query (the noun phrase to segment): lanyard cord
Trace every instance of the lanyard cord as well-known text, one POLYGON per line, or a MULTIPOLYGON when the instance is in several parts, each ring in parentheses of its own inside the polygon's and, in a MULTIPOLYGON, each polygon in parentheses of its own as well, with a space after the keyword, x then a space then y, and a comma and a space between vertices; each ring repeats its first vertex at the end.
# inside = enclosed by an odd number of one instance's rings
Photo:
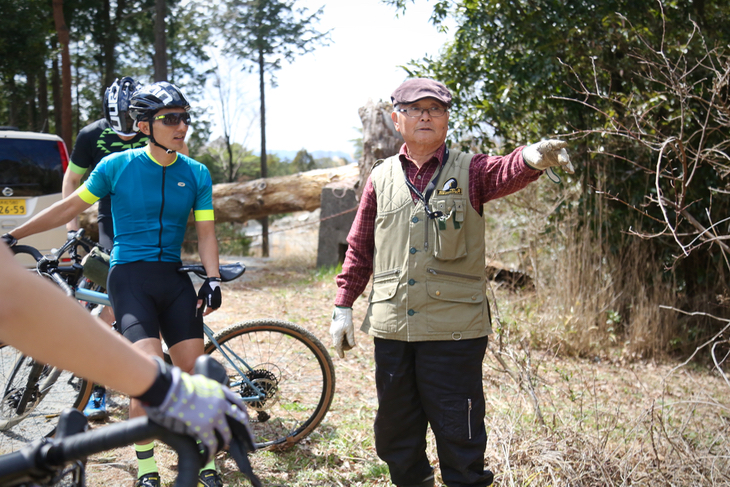
POLYGON ((425 191, 425 195, 421 193, 409 179, 405 169, 403 169, 406 183, 410 190, 414 192, 419 199, 424 203, 425 211, 427 215, 430 219, 435 219, 443 216, 443 212, 439 211, 431 211, 428 203, 437 183, 444 166, 450 156, 448 146, 445 150, 439 169, 435 177, 428 184, 425 191))

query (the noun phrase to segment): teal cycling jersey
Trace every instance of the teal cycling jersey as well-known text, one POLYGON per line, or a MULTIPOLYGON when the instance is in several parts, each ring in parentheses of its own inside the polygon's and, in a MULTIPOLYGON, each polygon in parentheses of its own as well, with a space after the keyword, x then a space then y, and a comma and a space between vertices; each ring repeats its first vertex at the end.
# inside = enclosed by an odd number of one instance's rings
POLYGON ((174 163, 163 167, 151 157, 146 148, 138 148, 110 155, 102 159, 86 181, 75 193, 90 205, 106 195, 111 195, 113 220, 115 230, 114 243, 111 255, 111 265, 142 261, 180 262, 181 248, 190 212, 194 210, 195 221, 214 220, 212 198, 212 182, 209 171, 205 166, 179 153, 174 163))

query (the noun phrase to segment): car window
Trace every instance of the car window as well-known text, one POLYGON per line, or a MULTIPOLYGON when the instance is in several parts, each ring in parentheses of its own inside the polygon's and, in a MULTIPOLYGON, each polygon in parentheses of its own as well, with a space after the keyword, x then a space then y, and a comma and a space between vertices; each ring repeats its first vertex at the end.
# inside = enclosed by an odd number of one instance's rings
POLYGON ((59 149, 59 142, 50 140, 0 138, 0 188, 10 187, 13 191, 13 196, 39 196, 57 193, 61 192, 63 174, 62 159, 59 149))

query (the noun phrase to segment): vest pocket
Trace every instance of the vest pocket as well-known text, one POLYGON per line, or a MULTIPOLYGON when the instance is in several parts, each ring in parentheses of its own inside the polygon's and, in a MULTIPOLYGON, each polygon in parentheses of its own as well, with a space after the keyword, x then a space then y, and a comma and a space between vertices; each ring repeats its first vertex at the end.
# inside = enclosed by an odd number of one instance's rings
POLYGON ((395 297, 399 280, 399 269, 395 269, 376 274, 373 280, 372 290, 369 299, 370 305, 368 309, 366 319, 372 328, 379 331, 390 333, 394 333, 397 328, 397 309, 395 301, 395 297))
POLYGON ((444 216, 433 220, 436 231, 434 257, 439 260, 448 261, 461 258, 467 256, 466 237, 465 232, 463 228, 467 201, 465 198, 448 198, 433 201, 434 210, 442 212, 444 216))
POLYGON ((426 287, 428 298, 423 310, 431 333, 455 332, 460 334, 474 331, 485 327, 485 294, 482 277, 477 276, 441 271, 429 267, 427 271, 430 275, 426 282, 426 287))

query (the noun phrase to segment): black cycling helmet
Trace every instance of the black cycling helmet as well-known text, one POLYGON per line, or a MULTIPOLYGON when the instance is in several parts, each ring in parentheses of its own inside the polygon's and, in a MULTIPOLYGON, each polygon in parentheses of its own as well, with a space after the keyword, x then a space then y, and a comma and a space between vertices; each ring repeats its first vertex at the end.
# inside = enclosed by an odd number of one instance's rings
MULTIPOLYGON (((133 95, 131 100, 129 109, 132 117, 137 123, 142 122, 151 122, 155 114, 159 111, 166 108, 183 108, 186 112, 190 110, 190 105, 183 93, 176 86, 164 81, 160 81, 143 87, 137 90, 133 95)), ((153 130, 153 123, 150 123, 150 131, 149 138, 150 142, 170 153, 175 151, 162 145, 155 140, 153 130)))
POLYGON ((159 110, 166 108, 182 108, 186 111, 190 111, 190 104, 179 88, 165 81, 161 81, 148 85, 144 86, 136 91, 132 97, 129 109, 132 118, 138 122, 150 120, 159 110))
POLYGON ((106 89, 103 99, 103 108, 104 116, 114 131, 120 135, 127 136, 133 136, 138 130, 135 120, 133 120, 129 112, 131 98, 136 90, 142 85, 130 77, 123 77, 115 80, 113 84, 106 89))

